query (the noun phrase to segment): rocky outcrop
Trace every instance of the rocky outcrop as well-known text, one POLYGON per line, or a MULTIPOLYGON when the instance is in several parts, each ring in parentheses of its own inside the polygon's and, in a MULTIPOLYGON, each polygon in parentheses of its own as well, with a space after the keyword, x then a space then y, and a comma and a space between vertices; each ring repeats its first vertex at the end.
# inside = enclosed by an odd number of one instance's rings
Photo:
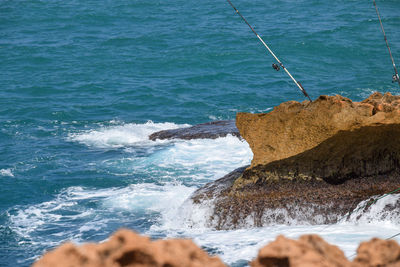
MULTIPOLYGON (((295 178, 291 179, 272 179, 264 181, 260 179, 259 183, 249 183, 235 187, 235 182, 241 179, 245 168, 240 168, 220 179, 205 186, 193 193, 191 199, 195 205, 211 200, 213 212, 207 222, 209 227, 221 230, 264 226, 282 224, 332 224, 348 218, 362 201, 368 200, 363 208, 356 214, 369 211, 377 196, 390 192, 399 187, 400 181, 400 175, 380 175, 372 177, 361 177, 357 179, 350 179, 341 184, 329 184, 323 180, 295 178)), ((400 214, 400 200, 396 203, 383 208, 387 214, 400 214)), ((267 175, 260 170, 259 176, 267 175)))
POLYGON ((392 240, 384 240, 375 238, 367 242, 362 242, 357 250, 357 255, 354 261, 354 266, 366 266, 370 267, 385 266, 400 266, 400 245, 396 241, 392 240))
POLYGON ((224 137, 230 134, 233 136, 240 137, 239 132, 235 124, 235 121, 215 121, 211 122, 200 124, 190 127, 169 130, 165 130, 151 134, 149 137, 150 140, 154 141, 158 139, 162 140, 167 139, 183 139, 187 140, 194 139, 215 139, 219 137, 224 137))
MULTIPOLYGON (((254 156, 251 166, 243 170, 241 175, 237 172, 210 184, 194 193, 192 200, 196 203, 212 199, 214 204, 213 214, 209 226, 219 229, 230 229, 253 226, 261 226, 273 224, 308 223, 316 224, 335 223, 353 210, 361 201, 369 199, 373 196, 383 194, 398 188, 400 181, 400 96, 375 93, 362 102, 353 102, 349 99, 339 96, 322 96, 312 103, 306 102, 300 103, 292 101, 282 104, 267 114, 254 114, 240 113, 237 117, 237 124, 241 134, 251 146, 254 156)), ((387 207, 395 212, 396 208, 387 207)))
POLYGON ((343 252, 337 247, 329 244, 317 235, 303 235, 297 240, 288 239, 283 236, 278 236, 276 240, 267 245, 260 250, 256 259, 251 262, 251 267, 273 267, 277 266, 284 267, 337 267, 367 267, 400 266, 400 247, 398 243, 392 240, 383 240, 375 238, 370 241, 361 243, 358 249, 356 258, 351 262, 345 257, 343 252))
POLYGON ((288 158, 300 154, 313 148, 342 131, 351 131, 362 127, 379 125, 396 124, 400 123, 400 96, 394 96, 389 93, 384 94, 376 93, 361 102, 353 102, 349 99, 341 96, 321 96, 313 102, 305 101, 301 103, 294 101, 285 102, 275 108, 269 113, 260 114, 242 113, 237 113, 236 124, 242 137, 249 143, 254 155, 251 166, 264 165, 274 161, 288 158))
MULTIPOLYGON (((67 243, 47 253, 32 266, 35 267, 120 267, 124 266, 151 267, 173 267, 177 266, 188 267, 209 267, 226 267, 218 257, 211 257, 189 240, 183 240, 179 239, 150 241, 148 237, 141 236, 129 230, 120 230, 103 243, 95 244, 85 244, 81 246, 77 246, 71 243, 67 243)), ((329 267, 367 267, 390 266, 400 266, 400 247, 398 243, 392 240, 383 240, 375 238, 370 241, 361 243, 357 251, 357 255, 351 263, 339 248, 326 242, 317 235, 303 235, 297 240, 292 240, 279 235, 274 241, 259 250, 258 256, 251 263, 251 267, 318 267, 322 266, 329 267)))
POLYGON ((350 263, 341 250, 337 247, 329 244, 320 237, 316 235, 303 235, 297 240, 293 240, 286 238, 283 236, 278 236, 276 240, 267 245, 260 250, 256 259, 252 261, 251 266, 254 267, 270 267, 274 266, 287 267, 298 267, 302 266, 306 267, 319 267, 323 266, 328 267, 343 267, 350 266, 350 263))
POLYGON ((190 240, 162 240, 152 241, 147 237, 141 236, 128 230, 120 230, 111 237, 108 241, 98 244, 86 244, 82 246, 76 246, 71 243, 67 243, 46 254, 38 261, 32 267, 67 267, 71 266, 78 267, 108 267, 139 266, 144 267, 148 266, 155 267, 200 267, 204 266, 217 267, 221 267, 225 266, 219 258, 210 256, 198 247, 190 240))

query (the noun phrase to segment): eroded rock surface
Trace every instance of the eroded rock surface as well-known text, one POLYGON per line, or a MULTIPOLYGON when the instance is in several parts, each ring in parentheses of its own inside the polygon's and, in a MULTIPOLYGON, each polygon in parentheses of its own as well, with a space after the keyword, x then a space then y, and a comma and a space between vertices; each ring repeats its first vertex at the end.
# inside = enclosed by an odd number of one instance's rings
POLYGON ((294 101, 285 102, 275 108, 269 113, 258 114, 242 113, 237 113, 236 124, 242 137, 249 143, 254 155, 251 166, 264 165, 274 161, 284 159, 298 154, 311 149, 318 145, 325 140, 335 135, 341 131, 350 131, 365 126, 373 126, 385 124, 396 124, 400 123, 400 96, 394 96, 389 93, 384 94, 376 93, 361 102, 353 102, 349 99, 341 96, 321 96, 313 102, 305 101, 301 103, 294 101))
POLYGON ((366 266, 370 267, 387 266, 400 266, 400 246, 396 241, 392 240, 384 240, 375 238, 367 242, 362 242, 357 250, 357 255, 354 260, 355 266, 366 266))
MULTIPOLYGON (((147 237, 136 234, 128 230, 120 230, 105 242, 97 244, 91 243, 78 246, 71 243, 66 243, 47 253, 32 266, 35 267, 120 267, 124 266, 139 267, 173 267, 177 266, 188 267, 221 267, 225 266, 218 257, 211 257, 189 240, 176 239, 152 241, 147 237)), ((367 267, 400 266, 400 245, 394 240, 383 240, 375 238, 370 241, 361 243, 357 251, 357 255, 352 262, 347 259, 342 251, 336 246, 329 244, 317 235, 303 235, 297 240, 289 239, 283 236, 278 236, 275 241, 271 242, 259 250, 257 257, 250 263, 252 267, 353 267, 367 267)))
MULTIPOLYGON (((280 105, 269 114, 238 114, 237 123, 241 134, 251 146, 254 156, 251 166, 242 171, 241 175, 236 171, 234 175, 228 175, 231 179, 218 180, 195 192, 192 198, 195 204, 205 200, 212 200, 214 204, 209 226, 219 229, 229 229, 276 224, 310 223, 315 224, 336 223, 354 210, 360 202, 396 189, 400 183, 400 96, 375 93, 362 102, 353 102, 349 99, 339 96, 322 96, 311 104, 307 101, 300 103, 291 101, 280 105)), ((400 207, 400 202, 384 209, 394 212, 400 207)))
POLYGON ((215 121, 196 125, 191 127, 160 131, 152 134, 149 137, 149 139, 154 141, 158 139, 162 140, 167 139, 183 139, 187 140, 194 139, 215 139, 219 137, 224 137, 230 134, 237 137, 241 137, 235 123, 235 121, 215 121))
POLYGON ((283 236, 278 236, 276 240, 267 245, 260 250, 256 259, 251 264, 252 267, 270 267, 274 266, 285 267, 345 267, 350 266, 350 262, 347 259, 342 251, 336 246, 330 245, 317 235, 303 235, 297 240, 293 240, 286 238, 283 236))
POLYGON ((396 241, 390 240, 384 240, 375 238, 370 241, 361 243, 357 251, 358 254, 352 262, 347 259, 342 251, 338 247, 329 244, 317 235, 303 235, 297 240, 292 240, 279 235, 275 241, 271 242, 260 250, 256 259, 252 261, 251 266, 254 267, 341 267, 369 267, 400 266, 400 246, 396 241))
POLYGON ((32 266, 34 267, 120 267, 125 266, 148 267, 188 267, 186 266, 199 267, 207 266, 214 267, 221 267, 225 266, 219 258, 215 257, 211 257, 197 246, 190 240, 162 240, 152 241, 147 237, 141 236, 129 230, 120 230, 111 237, 108 241, 98 244, 87 244, 80 246, 73 245, 72 243, 67 243, 46 254, 32 266))

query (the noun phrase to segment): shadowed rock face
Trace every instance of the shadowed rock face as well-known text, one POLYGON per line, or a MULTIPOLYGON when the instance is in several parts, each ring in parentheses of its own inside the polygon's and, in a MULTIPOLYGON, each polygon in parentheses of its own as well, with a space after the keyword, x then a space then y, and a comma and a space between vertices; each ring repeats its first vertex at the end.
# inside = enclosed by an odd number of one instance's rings
MULTIPOLYGON (((293 222, 318 224, 334 223, 350 212, 361 202, 373 196, 387 193, 399 187, 400 181, 400 122, 400 116, 398 105, 400 97, 396 96, 375 94, 360 103, 354 103, 350 100, 339 96, 331 97, 321 97, 311 105, 290 102, 282 104, 269 114, 238 115, 238 126, 242 135, 250 144, 254 154, 252 165, 245 170, 241 169, 195 192, 192 198, 195 203, 212 199, 214 204, 211 228, 230 229, 253 226, 261 226, 273 224, 288 224, 293 222), (245 125, 246 117, 250 125, 245 125)), ((394 212, 400 207, 399 203, 389 208, 394 212)))
POLYGON ((215 139, 219 137, 224 137, 230 134, 237 137, 241 137, 234 121, 213 121, 215 122, 210 122, 196 125, 191 127, 175 129, 171 130, 166 130, 154 133, 149 136, 150 140, 154 141, 158 139, 162 140, 167 139, 183 139, 187 140, 194 139, 215 139))
POLYGON ((237 113, 236 124, 242 137, 249 143, 254 155, 251 166, 264 165, 274 161, 284 159, 298 154, 311 149, 327 139, 335 135, 340 131, 350 131, 365 126, 373 126, 383 124, 400 124, 400 96, 394 96, 389 93, 383 95, 379 93, 375 93, 365 100, 361 102, 353 102, 349 99, 341 96, 321 96, 312 103, 305 101, 301 103, 294 101, 285 102, 275 108, 272 112, 264 114, 237 113))
POLYGON ((237 189, 243 184, 255 182, 258 185, 268 184, 270 180, 289 179, 322 180, 330 184, 341 184, 348 180, 355 178, 370 177, 387 174, 388 175, 397 174, 400 170, 400 124, 385 124, 377 126, 366 126, 358 129, 347 131, 340 131, 335 135, 327 139, 315 147, 296 155, 285 159, 274 161, 265 165, 258 165, 245 171, 241 179, 236 182, 237 189))

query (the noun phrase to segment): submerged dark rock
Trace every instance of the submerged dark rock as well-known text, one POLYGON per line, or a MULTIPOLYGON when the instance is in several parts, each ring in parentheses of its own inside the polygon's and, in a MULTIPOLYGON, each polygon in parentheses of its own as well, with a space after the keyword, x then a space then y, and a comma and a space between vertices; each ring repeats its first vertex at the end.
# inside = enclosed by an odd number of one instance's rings
POLYGON ((191 127, 160 131, 152 134, 149 137, 150 140, 154 141, 158 139, 162 140, 169 139, 183 139, 187 140, 196 139, 215 139, 219 137, 224 137, 230 134, 237 137, 240 137, 239 131, 236 126, 235 121, 215 121, 196 125, 191 127))

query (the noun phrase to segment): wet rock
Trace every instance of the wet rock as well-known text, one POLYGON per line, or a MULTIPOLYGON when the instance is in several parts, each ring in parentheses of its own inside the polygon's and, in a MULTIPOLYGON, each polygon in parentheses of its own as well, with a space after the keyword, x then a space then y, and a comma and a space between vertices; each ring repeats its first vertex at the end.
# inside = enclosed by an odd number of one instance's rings
MULTIPOLYGON (((212 212, 206 226, 221 230, 255 227, 260 227, 269 225, 284 224, 288 225, 295 224, 332 224, 342 220, 349 219, 353 213, 359 217, 351 219, 360 219, 363 213, 371 209, 375 199, 371 196, 383 195, 397 188, 400 182, 400 175, 381 175, 348 180, 341 184, 330 184, 322 180, 312 179, 308 180, 295 178, 291 179, 272 179, 256 184, 249 183, 239 187, 234 186, 234 177, 240 177, 240 171, 244 172, 245 166, 219 180, 209 184, 195 192, 191 197, 194 205, 205 202, 210 203, 212 212), (362 201, 366 201, 364 208, 356 212, 354 211, 362 201)), ((400 214, 400 202, 385 207, 385 214, 400 214)), ((266 174, 260 171, 260 176, 266 174)))
POLYGON ((326 242, 320 237, 316 235, 303 235, 297 240, 288 239, 283 236, 278 236, 277 239, 261 249, 260 250, 256 259, 251 264, 252 267, 313 267, 313 266, 317 267, 344 267, 351 266, 344 254, 338 247, 331 245, 326 242))
POLYGON ((162 140, 167 139, 183 139, 187 140, 194 139, 215 139, 219 137, 224 137, 230 134, 237 137, 241 137, 234 121, 214 121, 211 122, 200 124, 190 127, 170 130, 166 130, 154 133, 149 136, 150 140, 154 141, 158 139, 162 140))
POLYGON ((199 267, 205 266, 216 267, 221 267, 225 266, 219 258, 210 256, 198 247, 190 240, 162 240, 152 241, 148 238, 134 233, 128 230, 121 230, 112 235, 108 241, 98 244, 87 244, 80 246, 76 246, 71 243, 67 243, 50 252, 46 253, 42 258, 33 265, 33 267, 68 267, 66 266, 97 267, 139 266, 144 267, 148 266, 157 267, 184 267, 188 266, 199 267))
POLYGON ((239 178, 243 173, 248 166, 243 166, 245 167, 238 168, 233 171, 225 176, 212 182, 208 183, 204 186, 195 191, 192 196, 192 200, 196 203, 200 203, 204 198, 211 198, 223 191, 227 190, 232 187, 237 178, 239 178))
MULTIPOLYGON (((322 96, 314 102, 289 102, 282 104, 269 114, 238 114, 237 123, 242 136, 249 142, 254 154, 252 165, 243 171, 241 176, 237 173, 227 176, 239 178, 218 181, 219 185, 210 184, 194 193, 192 197, 195 203, 212 200, 214 205, 209 227, 220 229, 230 229, 278 224, 310 223, 315 224, 335 223, 344 218, 361 202, 396 189, 400 183, 400 117, 399 108, 400 96, 393 96, 388 93, 384 95, 377 93, 362 102, 353 102, 349 99, 338 96, 322 96), (225 181, 225 186, 220 184, 225 181)), ((397 208, 387 207, 395 212, 397 208)))

